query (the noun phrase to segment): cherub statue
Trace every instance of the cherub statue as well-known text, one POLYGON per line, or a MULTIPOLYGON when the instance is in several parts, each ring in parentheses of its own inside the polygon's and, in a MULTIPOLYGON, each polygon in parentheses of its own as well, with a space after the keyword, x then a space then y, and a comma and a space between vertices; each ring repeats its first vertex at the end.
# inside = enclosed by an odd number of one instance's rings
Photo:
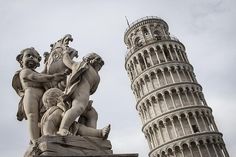
MULTIPOLYGON (((63 93, 60 89, 56 88, 51 88, 45 92, 42 99, 44 105, 47 110, 43 116, 41 120, 41 131, 42 135, 56 135, 56 134, 58 130, 62 119, 67 108, 68 107, 64 103, 60 98, 63 94, 63 93)), ((69 129, 71 133, 71 134, 75 135, 88 136, 96 137, 106 139, 109 133, 110 129, 110 125, 107 126, 102 129, 96 129, 79 123, 74 121, 69 129)))
POLYGON ((84 57, 82 62, 76 62, 71 59, 68 53, 64 53, 63 58, 63 62, 72 72, 68 79, 67 84, 64 97, 63 98, 65 102, 69 102, 70 105, 71 103, 71 108, 65 112, 65 114, 62 120, 58 134, 62 135, 62 136, 70 134, 69 129, 70 127, 77 117, 81 116, 85 110, 88 104, 90 95, 92 95, 96 90, 99 84, 100 80, 100 78, 98 72, 102 67, 104 65, 104 61, 102 59, 99 55, 95 53, 91 53, 84 57))
POLYGON ((21 51, 19 55, 15 58, 19 62, 22 69, 16 72, 16 73, 13 78, 12 83, 13 88, 14 88, 17 93, 21 98, 18 109, 22 111, 18 111, 18 120, 23 120, 24 116, 28 120, 28 124, 30 135, 31 142, 34 143, 36 139, 40 137, 40 130, 38 126, 38 122, 40 121, 39 115, 39 111, 41 99, 45 90, 45 86, 48 82, 57 81, 64 79, 65 75, 65 73, 57 73, 52 75, 42 74, 35 71, 35 70, 40 64, 41 58, 39 54, 35 49, 31 47, 32 48, 27 48, 21 51))

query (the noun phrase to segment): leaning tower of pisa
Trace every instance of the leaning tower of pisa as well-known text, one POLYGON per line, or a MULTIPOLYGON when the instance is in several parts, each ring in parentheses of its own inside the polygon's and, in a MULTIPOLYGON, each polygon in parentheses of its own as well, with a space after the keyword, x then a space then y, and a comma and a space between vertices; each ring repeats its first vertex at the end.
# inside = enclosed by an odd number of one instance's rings
POLYGON ((128 51, 125 60, 125 67, 131 82, 131 88, 137 101, 136 108, 143 124, 142 129, 148 143, 150 150, 149 157, 229 157, 221 134, 218 130, 212 114, 212 110, 207 104, 203 94, 201 85, 197 81, 192 67, 187 57, 185 47, 178 39, 170 35, 168 24, 163 20, 157 17, 145 17, 132 23, 126 31, 124 37, 124 41, 127 46, 128 51))

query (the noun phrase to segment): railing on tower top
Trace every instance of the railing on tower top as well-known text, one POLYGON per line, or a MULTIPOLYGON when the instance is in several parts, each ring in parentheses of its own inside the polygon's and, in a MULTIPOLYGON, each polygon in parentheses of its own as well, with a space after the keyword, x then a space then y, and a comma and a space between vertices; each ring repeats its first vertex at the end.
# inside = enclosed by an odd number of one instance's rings
POLYGON ((138 23, 144 20, 151 19, 156 19, 163 20, 159 17, 155 16, 148 16, 144 17, 133 22, 132 22, 126 30, 125 33, 133 26, 138 23))

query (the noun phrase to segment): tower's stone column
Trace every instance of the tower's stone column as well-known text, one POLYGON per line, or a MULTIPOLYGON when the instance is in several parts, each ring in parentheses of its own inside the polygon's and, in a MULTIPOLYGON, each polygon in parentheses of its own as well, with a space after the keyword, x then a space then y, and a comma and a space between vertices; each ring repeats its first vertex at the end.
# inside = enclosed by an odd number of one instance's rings
POLYGON ((165 21, 157 17, 147 17, 134 21, 126 31, 124 36, 124 40, 128 50, 125 60, 125 67, 131 82, 131 86, 137 102, 136 107, 143 125, 142 130, 147 140, 150 150, 149 156, 152 157, 202 157, 227 157, 229 156, 222 138, 222 134, 218 130, 213 117, 211 108, 207 104, 203 95, 201 86, 197 81, 191 64, 190 64, 186 54, 185 47, 177 38, 171 36, 169 32, 169 27, 165 21))

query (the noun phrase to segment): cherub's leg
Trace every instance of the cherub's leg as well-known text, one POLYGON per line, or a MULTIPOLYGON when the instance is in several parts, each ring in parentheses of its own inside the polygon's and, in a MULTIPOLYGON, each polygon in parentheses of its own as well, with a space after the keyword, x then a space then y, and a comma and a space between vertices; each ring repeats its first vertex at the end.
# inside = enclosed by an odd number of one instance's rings
POLYGON ((102 129, 95 129, 90 127, 84 126, 86 125, 79 124, 78 134, 82 136, 88 136, 97 137, 105 139, 107 138, 110 131, 110 125, 107 126, 102 129))
POLYGON ((37 99, 30 97, 30 98, 25 95, 24 100, 24 107, 28 122, 30 137, 31 141, 34 143, 36 139, 38 139, 40 136, 40 130, 38 126, 38 120, 39 116, 38 109, 38 103, 39 103, 37 99))
POLYGON ((91 110, 89 110, 86 114, 87 121, 86 124, 87 127, 91 127, 96 129, 97 127, 98 114, 97 114, 96 110, 92 107, 91 106, 91 110))
POLYGON ((72 124, 76 119, 78 117, 83 113, 89 100, 89 95, 82 95, 75 97, 75 98, 72 102, 72 107, 67 111, 66 111, 65 115, 64 115, 61 123, 60 128, 58 133, 61 135, 65 135, 69 133, 70 132, 67 132, 72 124))

